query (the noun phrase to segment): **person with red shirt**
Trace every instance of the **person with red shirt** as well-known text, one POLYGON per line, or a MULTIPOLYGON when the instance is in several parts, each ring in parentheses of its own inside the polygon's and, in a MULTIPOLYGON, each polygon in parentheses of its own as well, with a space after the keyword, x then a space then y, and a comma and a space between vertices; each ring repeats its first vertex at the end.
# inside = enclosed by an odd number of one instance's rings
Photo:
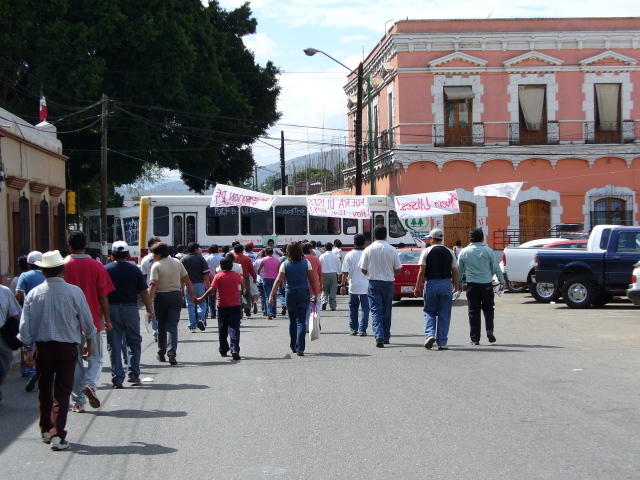
POLYGON ((72 394, 73 406, 72 411, 78 413, 84 413, 87 400, 92 408, 100 408, 100 401, 97 395, 96 388, 103 364, 103 351, 101 314, 104 318, 104 330, 108 332, 112 328, 110 319, 108 299, 107 295, 115 289, 108 272, 102 264, 92 259, 90 255, 84 254, 87 243, 86 235, 81 231, 71 231, 67 239, 67 245, 71 255, 66 258, 64 280, 68 283, 78 286, 83 292, 87 301, 97 332, 92 342, 92 352, 86 358, 88 364, 86 370, 83 364, 83 356, 85 349, 85 338, 82 334, 82 340, 78 347, 79 352, 76 365, 72 394))
MULTIPOLYGON (((264 251, 265 257, 261 259, 258 269, 258 274, 262 272, 263 283, 264 287, 265 299, 268 299, 276 279, 278 275, 278 271, 280 266, 280 259, 273 256, 273 248, 267 247, 264 251)), ((269 320, 275 318, 277 313, 275 305, 271 305, 267 302, 265 302, 269 320)))
POLYGON ((201 303, 208 297, 214 293, 217 293, 218 322, 219 344, 220 342, 219 351, 222 357, 227 357, 230 350, 233 360, 240 360, 240 324, 242 313, 239 294, 245 282, 241 275, 233 271, 233 262, 226 258, 220 261, 219 266, 222 271, 216 274, 210 287, 203 296, 197 299, 197 304, 201 303), (230 336, 230 342, 227 340, 230 336))
POLYGON ((244 247, 240 244, 234 245, 234 261, 242 267, 243 271, 245 294, 244 292, 245 306, 244 305, 246 317, 251 317, 251 311, 253 299, 251 294, 250 277, 254 278, 252 283, 256 283, 257 279, 257 274, 253 265, 253 261, 251 258, 244 254, 244 247))

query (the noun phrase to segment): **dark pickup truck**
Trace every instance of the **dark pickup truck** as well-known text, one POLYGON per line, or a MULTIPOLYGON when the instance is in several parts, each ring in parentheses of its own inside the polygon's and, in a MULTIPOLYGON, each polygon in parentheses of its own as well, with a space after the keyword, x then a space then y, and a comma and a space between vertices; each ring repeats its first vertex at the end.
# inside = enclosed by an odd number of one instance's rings
POLYGON ((592 305, 601 306, 609 302, 613 296, 625 296, 630 283, 634 266, 640 259, 640 227, 626 227, 607 225, 599 225, 594 228, 589 238, 587 249, 571 251, 541 251, 537 253, 535 261, 535 275, 531 281, 553 284, 557 292, 562 295, 567 305, 572 308, 586 308, 592 305))

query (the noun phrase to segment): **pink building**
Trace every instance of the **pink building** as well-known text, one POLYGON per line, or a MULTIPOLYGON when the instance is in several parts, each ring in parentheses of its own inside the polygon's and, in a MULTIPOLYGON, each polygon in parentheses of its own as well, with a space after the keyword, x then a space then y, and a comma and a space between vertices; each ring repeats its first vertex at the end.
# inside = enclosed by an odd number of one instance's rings
MULTIPOLYGON (((640 187, 640 81, 640 18, 566 18, 562 19, 414 20, 396 22, 365 60, 364 75, 372 79, 372 106, 375 147, 374 165, 377 194, 396 195, 457 189, 463 213, 433 219, 433 224, 443 226, 448 246, 458 238, 466 245, 468 228, 482 226, 494 248, 540 235, 560 224, 583 223, 585 232, 599 223, 637 224, 640 187), (515 202, 505 198, 473 196, 473 188, 483 184, 525 181, 515 202)), ((357 78, 352 75, 345 89, 348 96, 350 128, 354 123, 357 78)), ((365 149, 363 194, 370 193, 369 164, 365 149)), ((352 154, 346 178, 353 180, 355 171, 352 154)), ((364 106, 364 139, 368 128, 365 97, 364 106)))

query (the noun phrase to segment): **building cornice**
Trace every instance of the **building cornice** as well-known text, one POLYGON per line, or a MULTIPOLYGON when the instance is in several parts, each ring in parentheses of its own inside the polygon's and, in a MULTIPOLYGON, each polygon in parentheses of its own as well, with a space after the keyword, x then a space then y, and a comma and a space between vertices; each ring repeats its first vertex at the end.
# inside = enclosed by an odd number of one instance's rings
MULTIPOLYGON (((566 159, 576 159, 586 161, 591 169, 598 159, 609 157, 619 158, 625 161, 627 167, 631 168, 634 160, 640 158, 640 144, 622 144, 618 145, 606 144, 591 144, 587 145, 531 146, 505 146, 485 147, 484 149, 470 148, 468 153, 463 151, 464 147, 430 149, 425 152, 425 145, 404 145, 400 148, 388 151, 374 159, 375 176, 380 177, 401 169, 406 172, 412 163, 428 163, 435 164, 441 172, 445 164, 454 161, 464 161, 473 163, 479 171, 483 164, 492 161, 505 161, 510 163, 516 172, 520 163, 529 159, 548 161, 554 170, 559 161, 566 159)), ((355 175, 355 167, 351 167, 344 170, 345 179, 352 180, 355 175)), ((367 163, 363 167, 364 171, 368 168, 367 163)))

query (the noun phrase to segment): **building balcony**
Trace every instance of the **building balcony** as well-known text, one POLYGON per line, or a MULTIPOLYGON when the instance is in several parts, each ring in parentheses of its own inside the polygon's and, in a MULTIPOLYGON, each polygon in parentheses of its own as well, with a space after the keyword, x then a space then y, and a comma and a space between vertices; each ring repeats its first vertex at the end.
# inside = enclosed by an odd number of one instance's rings
POLYGON ((593 121, 584 122, 584 135, 585 143, 590 144, 613 144, 632 143, 636 140, 635 129, 635 121, 631 120, 625 120, 621 122, 607 122, 603 125, 593 121))
POLYGON ((534 125, 529 125, 529 129, 519 123, 509 123, 508 127, 509 145, 558 145, 560 141, 560 130, 558 121, 549 121, 534 125))
POLYGON ((433 131, 434 146, 439 147, 458 147, 471 146, 476 147, 485 145, 484 123, 475 123, 470 126, 465 128, 449 128, 445 125, 441 124, 433 124, 433 131))

